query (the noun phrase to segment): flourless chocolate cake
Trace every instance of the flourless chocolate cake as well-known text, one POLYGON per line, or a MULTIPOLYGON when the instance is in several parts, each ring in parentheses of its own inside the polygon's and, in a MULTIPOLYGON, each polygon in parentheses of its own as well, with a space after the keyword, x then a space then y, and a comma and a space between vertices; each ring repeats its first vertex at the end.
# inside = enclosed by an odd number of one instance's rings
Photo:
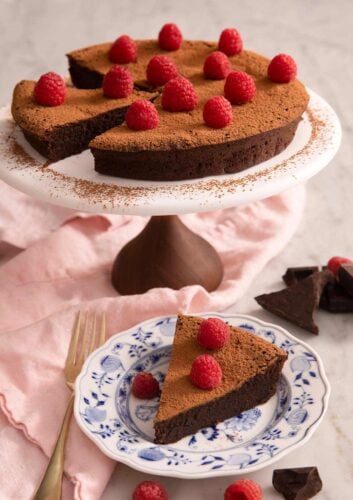
POLYGON ((223 347, 215 351, 208 351, 199 345, 196 340, 197 333, 203 318, 179 315, 177 321, 172 354, 168 370, 161 393, 160 404, 154 423, 156 443, 165 444, 174 442, 201 429, 235 416, 258 405, 266 402, 275 392, 284 362, 287 358, 287 352, 249 332, 236 327, 230 326, 230 341, 223 347), (211 352, 222 368, 223 378, 219 386, 211 390, 203 390, 193 385, 189 377, 191 366, 196 356, 211 352))
POLYGON ((276 83, 270 80, 267 73, 270 60, 253 52, 245 50, 228 58, 231 70, 245 72, 252 77, 256 85, 256 97, 251 101, 241 105, 233 105, 233 121, 225 127, 217 129, 207 126, 203 120, 203 108, 206 101, 215 96, 224 94, 224 80, 212 80, 205 77, 203 67, 205 59, 219 48, 216 42, 184 40, 178 50, 166 51, 160 47, 157 40, 136 40, 137 60, 123 65, 130 71, 134 84, 135 91, 125 99, 110 99, 104 96, 100 88, 104 77, 114 64, 108 56, 112 43, 103 43, 68 53, 69 67, 72 83, 80 89, 68 88, 68 95, 64 104, 50 108, 36 104, 31 97, 35 82, 21 82, 15 89, 12 108, 15 121, 19 124, 29 142, 50 160, 56 160, 80 152, 89 145, 94 156, 96 169, 99 173, 134 179, 165 181, 186 179, 237 172, 264 161, 283 151, 292 140, 301 117, 307 106, 309 97, 303 85, 296 79, 287 83, 276 83), (198 104, 192 111, 172 112, 163 109, 160 96, 154 101, 158 112, 159 126, 148 130, 131 130, 124 121, 124 115, 130 105, 139 98, 153 99, 163 91, 163 87, 152 88, 146 79, 146 70, 149 60, 156 55, 165 55, 174 62, 180 75, 190 80, 198 96, 198 104))

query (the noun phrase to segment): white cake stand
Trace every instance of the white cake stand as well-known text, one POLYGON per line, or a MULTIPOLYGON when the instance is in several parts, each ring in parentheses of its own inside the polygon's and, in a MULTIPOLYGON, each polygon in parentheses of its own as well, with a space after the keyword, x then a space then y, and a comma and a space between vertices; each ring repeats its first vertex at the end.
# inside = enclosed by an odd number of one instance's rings
POLYGON ((154 286, 169 286, 177 289, 189 284, 199 283, 209 290, 215 289, 221 281, 223 272, 219 258, 212 246, 183 226, 176 214, 206 211, 235 206, 266 198, 279 193, 314 176, 328 164, 337 152, 341 138, 341 127, 336 114, 326 101, 309 89, 310 102, 291 144, 280 154, 267 161, 239 173, 187 181, 162 182, 140 181, 103 176, 94 171, 93 157, 88 150, 82 153, 48 165, 46 159, 40 155, 27 143, 18 127, 13 122, 9 108, 1 108, 0 113, 0 152, 1 158, 0 177, 11 186, 33 197, 55 204, 86 212, 143 215, 153 216, 142 233, 126 245, 117 257, 113 269, 113 285, 122 294, 141 293, 154 286))

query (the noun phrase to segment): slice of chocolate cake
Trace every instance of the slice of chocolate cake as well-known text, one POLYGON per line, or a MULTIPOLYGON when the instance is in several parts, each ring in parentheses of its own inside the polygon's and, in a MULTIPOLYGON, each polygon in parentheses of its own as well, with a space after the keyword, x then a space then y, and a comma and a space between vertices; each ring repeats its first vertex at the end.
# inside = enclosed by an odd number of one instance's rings
POLYGON ((55 161, 80 152, 87 148, 89 143, 94 137, 111 128, 121 124, 124 119, 125 113, 131 103, 138 98, 152 99, 156 94, 139 91, 135 91, 129 97, 120 99, 109 99, 104 96, 101 90, 81 90, 68 86, 66 100, 62 105, 53 107, 39 105, 34 101, 33 94, 35 81, 21 81, 14 89, 12 105, 12 113, 15 121, 20 127, 29 143, 46 158, 55 161))
POLYGON ((156 443, 165 444, 174 442, 205 427, 211 426, 241 413, 267 401, 274 393, 284 363, 287 358, 287 352, 247 331, 230 325, 230 339, 224 347, 215 351, 207 351, 197 343, 196 338, 202 318, 179 315, 177 321, 172 354, 168 370, 161 393, 160 404, 154 423, 156 443), (193 385, 189 377, 190 370, 195 357, 206 352, 212 354, 221 366, 223 377, 221 384, 213 390, 203 390, 193 385))
POLYGON ((335 278, 332 272, 328 270, 316 272, 303 279, 285 289, 275 292, 254 297, 260 306, 276 315, 281 317, 315 334, 319 333, 318 327, 315 323, 313 316, 314 310, 318 307, 323 289, 329 283, 333 283, 335 278))

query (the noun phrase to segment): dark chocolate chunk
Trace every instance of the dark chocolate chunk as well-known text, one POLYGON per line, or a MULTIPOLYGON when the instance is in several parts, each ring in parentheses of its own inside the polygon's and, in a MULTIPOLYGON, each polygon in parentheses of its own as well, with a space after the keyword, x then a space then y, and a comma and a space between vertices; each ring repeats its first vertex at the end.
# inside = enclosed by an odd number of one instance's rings
POLYGON ((338 272, 338 279, 343 288, 353 297, 353 264, 344 264, 339 267, 338 272))
POLYGON ((326 284, 330 282, 334 282, 334 275, 330 270, 315 272, 308 277, 289 287, 280 291, 261 295, 254 298, 262 307, 276 315, 281 317, 315 334, 319 333, 318 328, 314 321, 313 314, 315 309, 319 303, 322 291, 326 284))
POLYGON ((338 283, 329 283, 325 286, 323 291, 321 297, 319 305, 320 309, 326 310, 331 313, 349 313, 353 312, 353 296, 347 293, 345 289, 338 283))
POLYGON ((319 272, 319 267, 317 266, 304 266, 300 267, 292 267, 287 269, 286 272, 282 277, 283 281, 288 285, 286 286, 290 286, 306 278, 315 272, 319 272))
POLYGON ((322 488, 322 482, 317 467, 302 467, 304 468, 282 469, 278 469, 273 471, 272 483, 275 489, 283 495, 286 500, 306 500, 315 496, 322 488))

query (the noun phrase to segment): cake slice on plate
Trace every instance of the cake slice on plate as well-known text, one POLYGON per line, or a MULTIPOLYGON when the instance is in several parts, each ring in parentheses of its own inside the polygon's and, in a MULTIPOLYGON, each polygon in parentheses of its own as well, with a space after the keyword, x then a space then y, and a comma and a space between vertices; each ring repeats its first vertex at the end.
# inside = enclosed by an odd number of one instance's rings
POLYGON ((284 362, 287 358, 287 353, 278 347, 245 330, 229 325, 229 340, 222 348, 210 351, 201 346, 196 339, 203 318, 179 315, 177 321, 173 347, 170 363, 161 394, 160 404, 154 423, 156 443, 165 444, 174 442, 201 429, 218 423, 241 413, 267 401, 275 392, 284 362), (191 381, 190 376, 191 367, 196 357, 203 354, 212 354, 222 369, 222 382, 212 390, 205 390, 195 386, 191 381))

